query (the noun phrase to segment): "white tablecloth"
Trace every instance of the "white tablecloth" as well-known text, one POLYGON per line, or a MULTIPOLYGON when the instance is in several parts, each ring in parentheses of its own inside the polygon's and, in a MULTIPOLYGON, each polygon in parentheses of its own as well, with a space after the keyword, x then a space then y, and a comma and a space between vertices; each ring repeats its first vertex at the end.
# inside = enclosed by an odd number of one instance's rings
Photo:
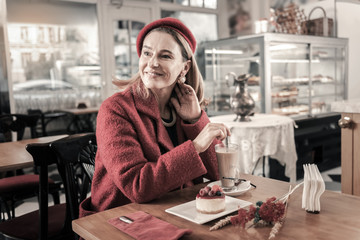
POLYGON ((268 156, 277 160, 281 165, 285 166, 285 175, 290 178, 290 182, 296 182, 296 165, 297 157, 294 136, 294 128, 295 124, 294 120, 289 117, 270 114, 256 114, 251 117, 251 122, 234 122, 236 115, 226 115, 211 117, 209 121, 216 123, 223 123, 231 129, 231 133, 230 142, 237 143, 240 145, 240 163, 239 161, 240 172, 251 174, 252 173, 257 162, 262 156, 268 156))

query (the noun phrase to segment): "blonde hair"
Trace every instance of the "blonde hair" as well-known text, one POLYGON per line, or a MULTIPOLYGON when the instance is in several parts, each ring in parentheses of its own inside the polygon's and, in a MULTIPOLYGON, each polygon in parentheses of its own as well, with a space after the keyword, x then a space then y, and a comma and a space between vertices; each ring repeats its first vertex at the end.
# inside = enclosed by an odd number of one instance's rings
MULTIPOLYGON (((181 50, 184 61, 191 60, 191 65, 189 70, 185 76, 186 78, 186 83, 190 85, 194 89, 198 99, 201 107, 205 107, 208 103, 208 101, 204 99, 204 92, 203 79, 198 67, 195 57, 188 43, 183 36, 174 30, 170 28, 163 27, 159 27, 154 29, 149 32, 158 31, 167 33, 171 35, 179 45, 181 50)), ((136 85, 136 90, 139 95, 146 99, 150 96, 149 88, 148 90, 142 83, 139 71, 133 76, 127 80, 121 80, 114 77, 112 80, 113 84, 117 86, 120 90, 124 90, 132 86, 132 85, 136 85)))

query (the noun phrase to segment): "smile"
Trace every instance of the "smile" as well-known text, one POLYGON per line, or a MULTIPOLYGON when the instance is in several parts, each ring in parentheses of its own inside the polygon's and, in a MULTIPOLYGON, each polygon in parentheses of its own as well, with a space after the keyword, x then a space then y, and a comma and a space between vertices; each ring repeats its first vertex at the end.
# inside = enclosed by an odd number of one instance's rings
POLYGON ((159 73, 153 72, 145 72, 145 74, 146 74, 153 77, 160 76, 164 75, 159 73))

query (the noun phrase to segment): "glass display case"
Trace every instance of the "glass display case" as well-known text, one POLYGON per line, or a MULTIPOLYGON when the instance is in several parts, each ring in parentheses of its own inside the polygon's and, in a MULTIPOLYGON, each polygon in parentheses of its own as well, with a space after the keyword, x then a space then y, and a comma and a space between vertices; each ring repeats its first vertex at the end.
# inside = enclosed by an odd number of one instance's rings
POLYGON ((347 68, 348 40, 343 38, 334 38, 271 33, 262 34, 225 39, 212 42, 207 42, 204 46, 205 74, 205 96, 211 99, 207 110, 210 116, 232 113, 230 105, 230 95, 234 88, 231 81, 227 80, 226 75, 232 72, 238 75, 249 73, 253 75, 248 81, 248 90, 256 103, 255 113, 272 113, 290 116, 296 119, 300 119, 329 113, 331 102, 347 99, 347 68))

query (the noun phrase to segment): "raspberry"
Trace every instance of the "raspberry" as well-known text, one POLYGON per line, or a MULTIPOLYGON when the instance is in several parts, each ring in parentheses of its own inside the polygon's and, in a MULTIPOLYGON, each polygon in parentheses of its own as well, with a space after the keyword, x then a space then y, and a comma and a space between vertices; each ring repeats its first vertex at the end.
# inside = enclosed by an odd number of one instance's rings
POLYGON ((218 185, 213 185, 211 190, 215 191, 213 192, 221 191, 221 187, 218 185))
POLYGON ((200 189, 199 194, 201 196, 205 196, 206 194, 204 189, 200 189))
POLYGON ((211 189, 211 187, 210 186, 206 186, 204 189, 207 195, 210 191, 211 189))
POLYGON ((215 196, 216 192, 212 190, 207 194, 210 196, 215 196))

